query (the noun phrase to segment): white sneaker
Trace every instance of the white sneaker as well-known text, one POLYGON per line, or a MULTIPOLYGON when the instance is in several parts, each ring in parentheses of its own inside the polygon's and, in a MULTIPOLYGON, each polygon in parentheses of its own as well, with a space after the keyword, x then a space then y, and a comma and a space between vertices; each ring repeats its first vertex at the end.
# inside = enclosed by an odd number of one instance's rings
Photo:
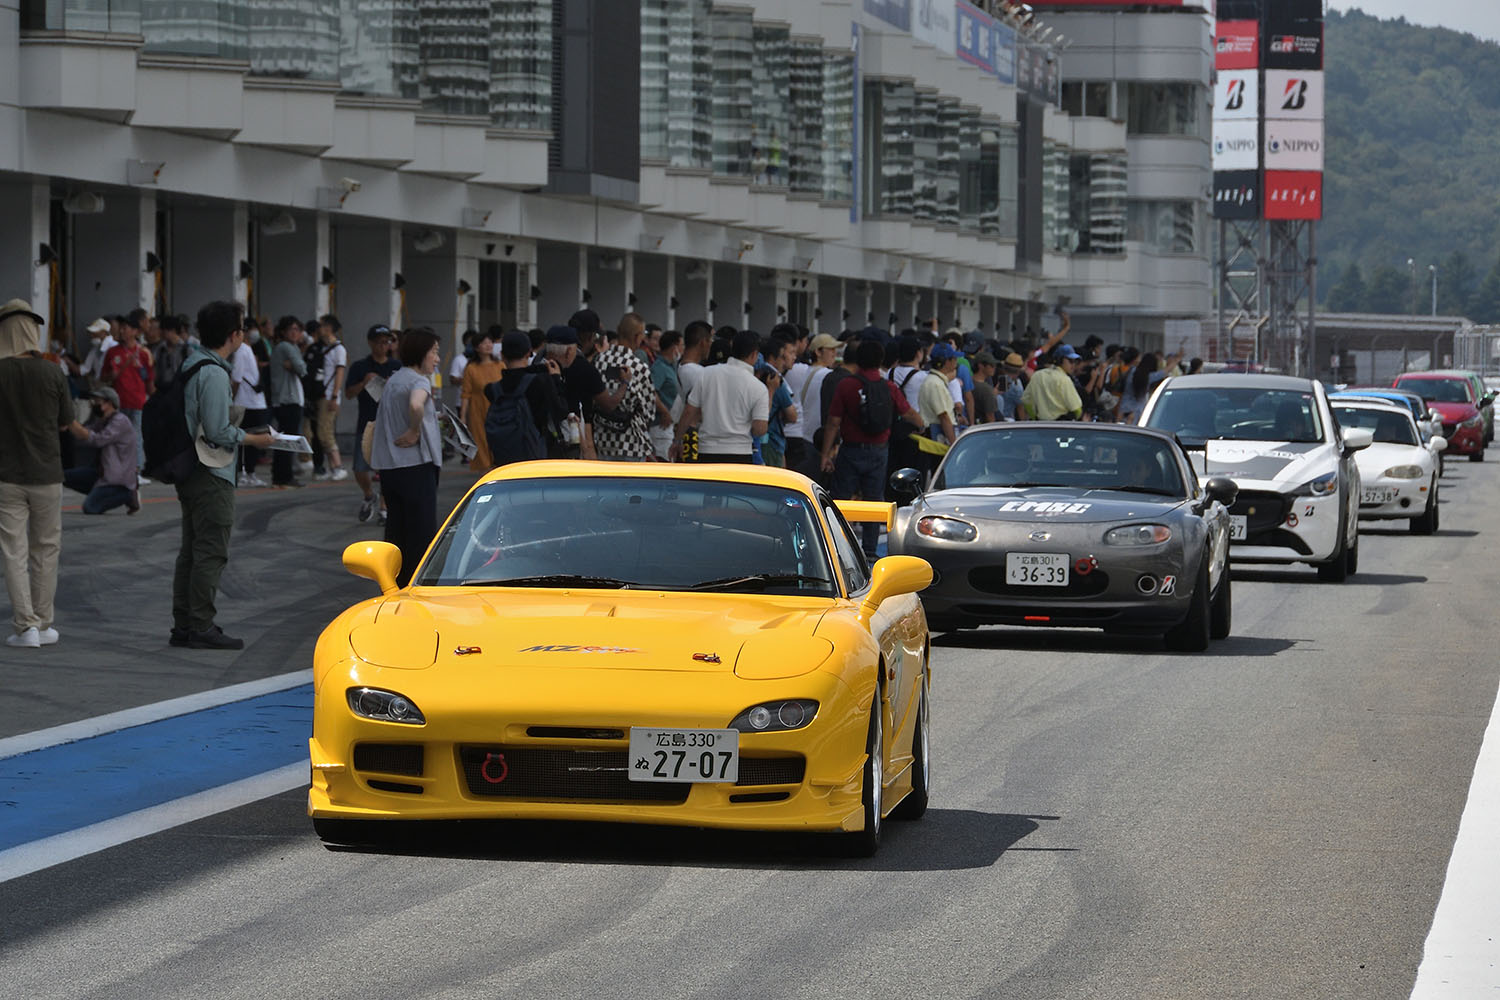
POLYGON ((253 473, 248 476, 249 485, 253 488, 267 488, 268 483, 253 473))
POLYGON ((329 479, 333 481, 343 481, 347 479, 349 475, 347 469, 340 467, 333 470, 329 475, 329 479))
POLYGON ((45 646, 55 644, 59 641, 59 633, 55 628, 50 627, 38 630, 40 646, 45 646))
POLYGON ((6 644, 11 647, 34 648, 39 648, 42 644, 39 629, 31 627, 18 634, 13 634, 7 637, 6 644))
POLYGON ((326 470, 323 472, 315 473, 312 478, 316 481, 329 481, 332 477, 332 472, 326 470))
POLYGON ((138 487, 152 484, 152 480, 144 476, 138 474, 138 478, 137 485, 138 487))

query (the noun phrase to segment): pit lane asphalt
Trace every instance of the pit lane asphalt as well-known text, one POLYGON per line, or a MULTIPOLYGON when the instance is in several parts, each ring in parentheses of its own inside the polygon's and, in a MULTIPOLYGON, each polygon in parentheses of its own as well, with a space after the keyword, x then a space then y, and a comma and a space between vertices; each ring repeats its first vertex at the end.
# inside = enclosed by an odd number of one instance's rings
MULTIPOLYGON (((0 885, 0 995, 23 997, 570 997, 917 996, 1406 998, 1411 991, 1500 674, 1490 639, 1500 568, 1489 556, 1500 533, 1495 466, 1455 462, 1444 480, 1443 532, 1428 540, 1378 526, 1363 533, 1360 573, 1345 585, 1318 584, 1310 570, 1236 568, 1234 636, 1202 656, 1166 654, 1156 644, 1080 632, 988 630, 938 638, 934 654, 934 802, 924 821, 890 825, 880 855, 867 862, 820 857, 805 840, 609 826, 485 825, 379 851, 327 851, 310 833, 301 792, 282 795, 0 885)), ((137 519, 65 517, 63 643, 30 661, 0 650, 2 736, 302 667, 326 618, 370 589, 337 567, 341 546, 379 531, 353 522, 354 490, 349 484, 243 497, 220 620, 250 641, 240 655, 168 649, 165 592, 177 535, 174 505, 149 506, 137 519)), ((463 485, 445 470, 445 500, 463 485)))

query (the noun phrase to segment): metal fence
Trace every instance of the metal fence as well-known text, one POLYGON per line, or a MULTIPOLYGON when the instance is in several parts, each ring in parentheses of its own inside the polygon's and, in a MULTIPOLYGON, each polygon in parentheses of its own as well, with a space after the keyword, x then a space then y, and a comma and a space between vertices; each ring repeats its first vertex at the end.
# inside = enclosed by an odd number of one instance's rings
POLYGON ((1472 326, 1454 333, 1453 367, 1470 370, 1483 375, 1500 375, 1500 326, 1472 326))

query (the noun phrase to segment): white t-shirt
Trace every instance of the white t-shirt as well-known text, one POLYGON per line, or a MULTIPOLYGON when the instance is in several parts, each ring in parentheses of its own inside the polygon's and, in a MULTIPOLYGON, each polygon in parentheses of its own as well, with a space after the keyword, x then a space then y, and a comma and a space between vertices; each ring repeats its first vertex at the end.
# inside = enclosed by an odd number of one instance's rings
POLYGON ((801 424, 803 438, 809 442, 813 441, 816 433, 822 425, 821 389, 824 381, 832 369, 824 366, 812 369, 799 394, 799 409, 803 417, 801 424))
POLYGON ((84 372, 97 380, 101 377, 104 359, 108 352, 117 345, 116 339, 111 334, 106 334, 102 341, 98 342, 87 355, 84 362, 84 372))
POLYGON ((751 422, 769 420, 770 399, 766 385, 758 379, 750 365, 739 359, 730 359, 723 363, 705 368, 687 401, 701 409, 703 415, 699 425, 699 453, 747 455, 752 453, 751 422))
POLYGON ((335 384, 335 378, 338 368, 343 367, 347 369, 347 350, 341 342, 336 342, 327 349, 324 358, 321 379, 325 389, 324 398, 332 400, 338 397, 340 387, 335 384))
POLYGON ((454 356, 449 369, 449 378, 451 383, 455 385, 461 384, 463 374, 468 364, 468 359, 465 353, 459 350, 454 356))
POLYGON ((257 358, 252 348, 246 343, 242 343, 233 355, 231 378, 234 384, 233 400, 235 405, 243 407, 248 410, 260 410, 268 408, 265 393, 254 390, 260 378, 260 371, 257 358))
POLYGON ((788 440, 804 438, 806 434, 804 424, 806 418, 805 409, 801 399, 801 389, 813 371, 812 365, 798 361, 783 377, 797 410, 797 420, 784 424, 784 433, 788 440))
POLYGON ((918 408, 918 395, 922 384, 930 373, 921 369, 905 365, 897 365, 891 369, 889 378, 898 388, 902 388, 908 402, 913 409, 918 408))
POLYGON ((681 362, 678 367, 678 378, 681 385, 683 399, 687 397, 699 381, 704 370, 704 366, 698 363, 688 362, 681 362))

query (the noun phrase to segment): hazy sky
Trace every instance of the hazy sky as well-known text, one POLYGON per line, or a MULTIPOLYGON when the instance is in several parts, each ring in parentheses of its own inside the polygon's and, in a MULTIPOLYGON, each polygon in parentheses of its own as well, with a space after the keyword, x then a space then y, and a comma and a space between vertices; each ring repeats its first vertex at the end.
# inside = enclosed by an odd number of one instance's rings
POLYGON ((1329 6, 1342 11, 1357 8, 1373 16, 1384 18, 1403 16, 1410 22, 1425 25, 1446 27, 1471 33, 1483 38, 1500 41, 1500 4, 1490 0, 1426 0, 1416 5, 1409 0, 1331 0, 1329 6))

